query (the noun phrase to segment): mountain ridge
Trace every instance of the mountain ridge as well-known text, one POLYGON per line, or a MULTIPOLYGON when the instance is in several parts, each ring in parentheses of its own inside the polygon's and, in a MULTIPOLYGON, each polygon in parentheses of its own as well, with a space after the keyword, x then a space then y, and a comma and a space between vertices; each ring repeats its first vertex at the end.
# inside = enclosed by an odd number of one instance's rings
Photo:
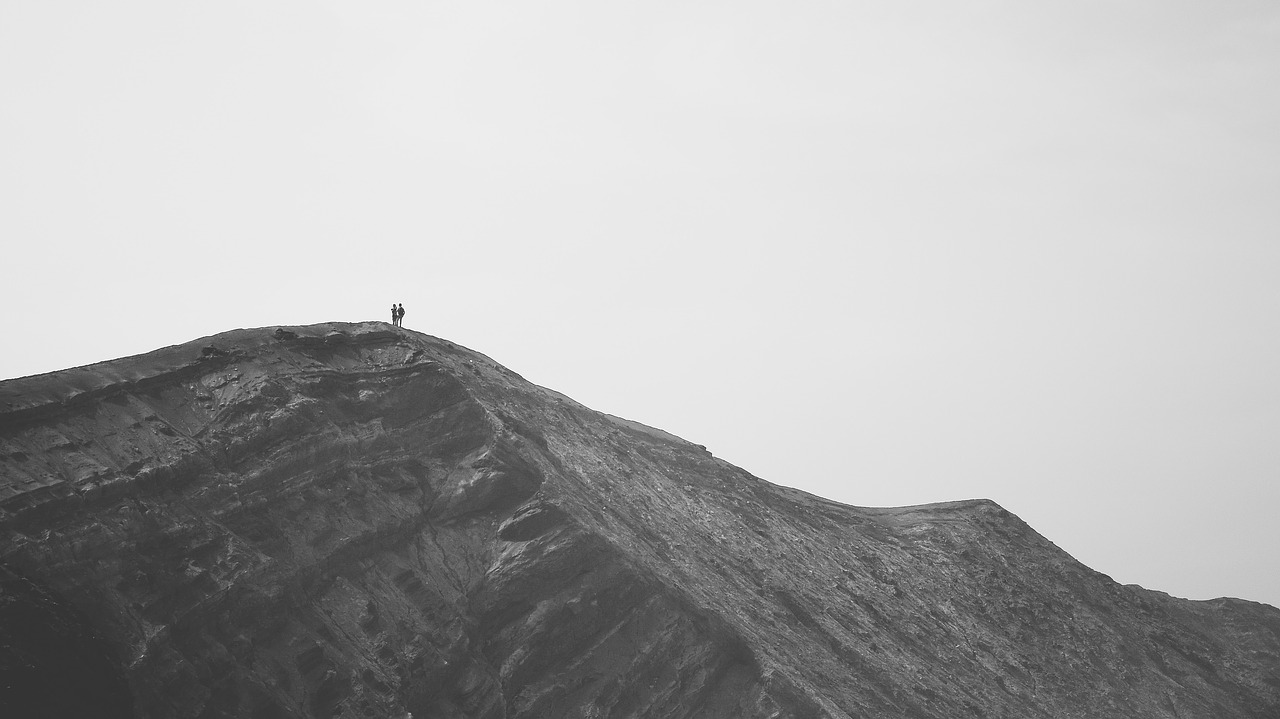
POLYGON ((894 508, 852 507, 761 480, 673 434, 594 411, 449 341, 371 322, 237 330, 131 357, 0 383, 0 561, 58 596, 117 652, 138 716, 570 716, 1027 716, 1264 717, 1280 711, 1280 609, 1241 600, 1188 601, 1121 584, 1082 565, 990 499, 894 508))

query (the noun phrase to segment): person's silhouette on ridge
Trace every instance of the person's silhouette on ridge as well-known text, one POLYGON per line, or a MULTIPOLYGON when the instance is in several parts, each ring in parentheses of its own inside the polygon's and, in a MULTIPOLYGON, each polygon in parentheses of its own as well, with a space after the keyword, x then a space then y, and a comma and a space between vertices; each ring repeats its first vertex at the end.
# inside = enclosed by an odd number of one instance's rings
POLYGON ((391 308, 392 322, 393 326, 399 326, 399 310, 394 302, 391 308))
POLYGON ((401 303, 396 311, 397 318, 397 322, 399 326, 403 327, 403 319, 405 314, 405 310, 402 303, 401 303))

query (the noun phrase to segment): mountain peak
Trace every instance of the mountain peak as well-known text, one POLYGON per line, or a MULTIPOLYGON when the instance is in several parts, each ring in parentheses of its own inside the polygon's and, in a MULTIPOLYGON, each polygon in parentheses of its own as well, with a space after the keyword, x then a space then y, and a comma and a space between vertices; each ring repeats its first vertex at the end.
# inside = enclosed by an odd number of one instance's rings
POLYGON ((23 590, 0 593, 0 674, 41 678, 7 686, 0 708, 83 690, 48 651, 36 662, 16 620, 42 607, 38 645, 102 657, 125 716, 363 717, 368 716, 568 717, 1024 717, 1029 716, 1272 717, 1280 713, 1280 609, 1234 600, 1191 602, 1116 582, 1083 566, 990 499, 893 508, 855 508, 766 482, 667 432, 595 411, 526 380, 483 355, 438 338, 373 322, 237 330, 147 354, 0 383, 0 568, 23 590))

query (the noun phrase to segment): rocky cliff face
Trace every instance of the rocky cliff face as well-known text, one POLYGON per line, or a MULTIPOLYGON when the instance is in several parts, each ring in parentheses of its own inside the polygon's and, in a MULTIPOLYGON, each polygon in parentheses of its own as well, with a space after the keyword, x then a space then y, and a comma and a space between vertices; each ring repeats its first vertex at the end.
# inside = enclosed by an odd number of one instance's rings
POLYGON ((175 717, 558 717, 1141 717, 1280 717, 1280 609, 1229 599, 1195 603, 1115 582, 1084 567, 993 502, 975 501, 893 509, 852 508, 762 481, 669 434, 598 413, 531 383, 475 352, 423 335, 373 323, 238 331, 132 358, 0 384, 0 716, 64 716, 175 717))

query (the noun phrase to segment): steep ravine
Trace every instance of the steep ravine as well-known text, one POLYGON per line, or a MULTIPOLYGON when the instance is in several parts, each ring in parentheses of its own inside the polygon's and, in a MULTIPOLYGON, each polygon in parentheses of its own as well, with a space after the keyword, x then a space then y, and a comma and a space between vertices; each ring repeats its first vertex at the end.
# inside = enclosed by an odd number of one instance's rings
POLYGON ((1191 602, 1116 583, 1076 562, 1010 514, 987 500, 895 509, 852 508, 764 482, 667 433, 598 413, 532 384, 480 354, 425 335, 368 323, 236 331, 140 356, 0 383, 0 564, 8 580, 0 588, 0 715, 30 715, 50 690, 17 677, 68 674, 14 630, 16 617, 44 616, 49 630, 85 643, 108 670, 62 679, 122 704, 122 716, 153 717, 779 717, 1280 717, 1280 610, 1239 600, 1191 602))

